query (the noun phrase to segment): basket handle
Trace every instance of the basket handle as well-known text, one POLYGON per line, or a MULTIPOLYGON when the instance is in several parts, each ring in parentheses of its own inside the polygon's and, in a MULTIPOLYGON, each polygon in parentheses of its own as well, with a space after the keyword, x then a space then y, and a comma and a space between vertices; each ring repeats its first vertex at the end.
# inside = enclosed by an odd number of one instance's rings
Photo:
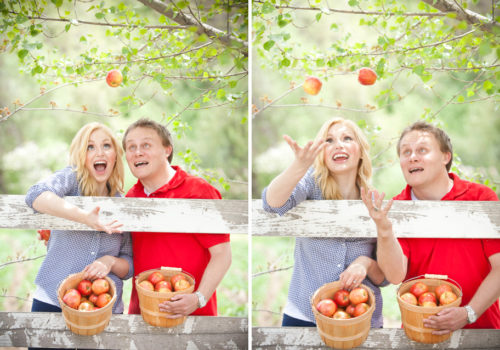
POLYGON ((459 288, 462 295, 463 295, 463 291, 459 283, 454 280, 450 278, 449 277, 448 275, 432 274, 424 274, 422 275, 416 276, 406 280, 406 281, 401 282, 404 283, 409 282, 409 281, 421 278, 437 279, 444 280, 448 280, 452 282, 459 288))
POLYGON ((161 266, 161 270, 170 270, 182 272, 182 268, 178 267, 171 267, 161 266))

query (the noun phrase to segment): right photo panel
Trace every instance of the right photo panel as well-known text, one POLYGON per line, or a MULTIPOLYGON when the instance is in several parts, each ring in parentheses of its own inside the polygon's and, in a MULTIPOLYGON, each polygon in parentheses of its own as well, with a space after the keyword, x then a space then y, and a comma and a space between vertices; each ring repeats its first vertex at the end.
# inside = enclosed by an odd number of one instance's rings
POLYGON ((433 0, 406 2, 397 1, 353 0, 345 1, 254 1, 252 5, 252 222, 251 311, 252 347, 256 349, 383 348, 387 349, 420 348, 418 343, 461 348, 500 348, 500 204, 500 148, 498 23, 495 19, 495 4, 490 2, 433 0))

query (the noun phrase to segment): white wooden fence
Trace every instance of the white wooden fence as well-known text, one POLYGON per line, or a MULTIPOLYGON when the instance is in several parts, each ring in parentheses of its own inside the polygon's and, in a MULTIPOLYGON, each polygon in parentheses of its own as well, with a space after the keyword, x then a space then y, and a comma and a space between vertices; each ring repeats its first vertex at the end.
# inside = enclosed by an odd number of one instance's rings
MULTIPOLYGON (((395 234, 400 237, 471 238, 493 238, 500 239, 500 202, 446 201, 395 201, 389 214, 395 234)), ((376 228, 364 204, 360 201, 341 200, 331 201, 305 201, 281 217, 263 210, 261 200, 252 200, 252 236, 328 237, 377 237, 376 228)), ((448 341, 437 344, 423 344, 409 340, 401 328, 387 328, 385 329, 371 329, 367 339, 358 349, 475 349, 500 349, 500 330, 456 330, 448 341)), ((264 327, 254 326, 252 330, 252 349, 329 349, 322 341, 316 329, 311 327, 264 327)))
MULTIPOLYGON (((172 328, 153 327, 144 322, 140 315, 112 315, 110 323, 102 333, 92 336, 75 335, 67 328, 61 313, 36 313, 0 312, 0 347, 38 347, 104 349, 248 349, 248 319, 244 317, 211 317, 189 316, 183 324, 172 328)), ((213 233, 248 234, 248 201, 242 200, 143 199, 139 198, 75 197, 66 197, 67 200, 82 208, 91 209, 97 205, 101 207, 100 214, 104 220, 116 219, 123 223, 123 231, 145 232, 213 233)), ((24 203, 24 196, 10 195, 0 195, 0 228, 21 229, 56 229, 89 230, 86 226, 66 220, 35 212, 24 203)), ((233 257, 240 259, 245 257, 233 257)))

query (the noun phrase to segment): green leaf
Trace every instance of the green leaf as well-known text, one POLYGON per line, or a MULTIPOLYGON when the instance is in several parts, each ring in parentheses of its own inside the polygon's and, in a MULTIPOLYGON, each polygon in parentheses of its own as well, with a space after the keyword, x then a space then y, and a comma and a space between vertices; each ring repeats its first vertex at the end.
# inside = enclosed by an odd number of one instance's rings
POLYGON ((23 60, 27 55, 29 53, 28 50, 24 49, 21 50, 17 53, 19 54, 17 54, 20 60, 23 60))
POLYGON ((29 20, 28 19, 24 14, 18 14, 16 17, 16 22, 17 24, 21 24, 29 20))
POLYGON ((479 53, 481 56, 485 56, 489 54, 492 50, 492 48, 490 42, 488 41, 483 40, 479 47, 479 53))
POLYGON ((288 67, 290 64, 291 63, 289 59, 285 57, 285 58, 282 59, 279 64, 280 67, 288 67))
POLYGON ((494 91, 494 85, 490 82, 492 81, 487 80, 483 83, 483 87, 486 92, 491 95, 494 91))
POLYGON ((226 93, 224 89, 220 89, 217 91, 216 98, 221 100, 225 98, 226 94, 226 93))
POLYGON ((95 17, 98 19, 103 19, 105 16, 105 14, 101 12, 99 12, 95 14, 95 17))
POLYGON ((355 0, 349 0, 348 2, 349 6, 353 7, 358 5, 359 3, 359 1, 355 0))
POLYGON ((80 38, 80 42, 86 42, 87 40, 85 36, 81 36, 80 38))
POLYGON ((457 97, 457 102, 461 103, 465 101, 465 100, 464 96, 460 95, 457 97))
POLYGON ((36 66, 36 67, 32 69, 31 74, 32 75, 38 74, 43 72, 43 68, 39 66, 36 66))
POLYGON ((65 30, 67 33, 69 31, 71 27, 71 23, 67 24, 66 23, 65 30))
POLYGON ((315 17, 317 22, 319 22, 322 16, 322 13, 321 12, 317 14, 316 15, 315 17))
POLYGON ((275 11, 275 7, 269 2, 265 2, 262 7, 262 13, 264 14, 268 14, 274 11, 275 11))
POLYGON ((413 71, 414 73, 420 76, 422 76, 424 72, 425 68, 423 65, 420 65, 415 67, 414 66, 413 71))
POLYGON ((263 44, 264 49, 268 51, 274 46, 275 42, 276 41, 270 40, 263 44))
POLYGON ((74 71, 73 67, 69 66, 66 66, 66 70, 65 68, 67 74, 71 74, 75 72, 74 71))
POLYGON ((63 0, 51 0, 51 1, 55 6, 59 8, 60 7, 62 6, 63 2, 63 0))

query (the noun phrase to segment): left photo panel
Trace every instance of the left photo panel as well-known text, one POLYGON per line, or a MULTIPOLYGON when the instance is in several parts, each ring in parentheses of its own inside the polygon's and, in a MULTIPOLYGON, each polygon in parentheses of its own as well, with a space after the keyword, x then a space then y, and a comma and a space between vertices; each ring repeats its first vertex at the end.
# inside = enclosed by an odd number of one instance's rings
POLYGON ((248 349, 248 173, 248 3, 243 1, 207 2, 169 1, 41 1, 23 2, 7 0, 0 3, 0 317, 1 346, 32 349, 59 348, 153 349, 159 345, 172 349, 248 349))

